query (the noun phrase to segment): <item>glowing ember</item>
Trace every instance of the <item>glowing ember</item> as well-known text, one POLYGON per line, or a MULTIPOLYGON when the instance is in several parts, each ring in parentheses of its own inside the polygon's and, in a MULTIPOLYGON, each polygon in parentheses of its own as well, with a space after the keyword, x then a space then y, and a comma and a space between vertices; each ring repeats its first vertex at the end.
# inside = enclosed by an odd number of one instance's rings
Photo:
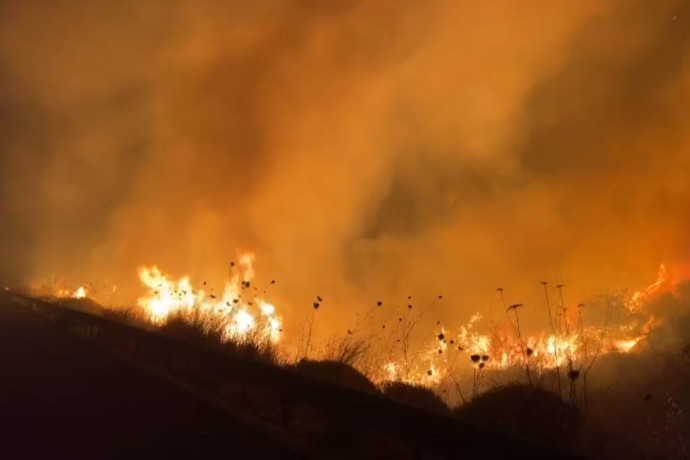
POLYGON ((87 295, 87 290, 83 287, 79 287, 77 290, 73 291, 67 288, 60 288, 55 292, 55 296, 59 298, 67 298, 84 299, 87 295))
POLYGON ((623 353, 629 353, 634 347, 638 345, 642 337, 637 337, 637 338, 626 340, 616 340, 615 345, 617 350, 623 353))

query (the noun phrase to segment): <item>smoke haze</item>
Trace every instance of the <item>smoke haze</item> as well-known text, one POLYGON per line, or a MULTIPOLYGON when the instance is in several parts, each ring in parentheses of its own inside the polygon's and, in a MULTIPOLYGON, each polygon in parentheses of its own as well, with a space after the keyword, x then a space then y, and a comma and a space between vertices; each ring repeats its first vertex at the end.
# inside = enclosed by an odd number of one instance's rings
POLYGON ((315 294, 325 296, 324 314, 342 319, 370 301, 446 296, 440 315, 459 321, 497 300, 495 289, 502 285, 511 301, 525 301, 535 323, 542 321, 539 280, 566 282, 570 300, 652 281, 660 263, 686 263, 690 256, 690 130, 690 2, 683 0, 585 0, 577 2, 367 1, 202 0, 89 2, 59 0, 0 3, 0 172, 2 179, 0 247, 0 278, 17 283, 54 275, 74 281, 108 279, 137 294, 136 267, 153 263, 177 276, 188 274, 218 283, 241 248, 256 252, 258 277, 278 280, 274 295, 284 314, 302 316, 315 294))

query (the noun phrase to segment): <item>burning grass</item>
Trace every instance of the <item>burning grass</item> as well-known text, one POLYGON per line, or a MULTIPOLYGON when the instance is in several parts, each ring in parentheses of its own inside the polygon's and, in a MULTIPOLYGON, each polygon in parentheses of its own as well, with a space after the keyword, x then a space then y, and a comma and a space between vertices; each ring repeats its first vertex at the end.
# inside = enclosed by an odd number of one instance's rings
MULTIPOLYGON (((664 323, 644 309, 665 292, 674 292, 678 280, 671 282, 664 266, 654 284, 630 295, 618 295, 571 307, 565 300, 563 284, 551 287, 544 281, 544 311, 549 330, 535 333, 524 329, 520 323, 521 304, 507 304, 502 288, 498 292, 505 312, 505 321, 493 324, 488 331, 482 329, 482 315, 478 313, 459 326, 446 325, 429 317, 443 300, 443 295, 417 302, 410 296, 396 303, 376 301, 357 316, 353 324, 343 326, 343 333, 322 344, 313 340, 320 311, 329 305, 318 295, 309 307, 303 331, 291 348, 283 342, 282 321, 275 306, 265 300, 266 290, 254 286, 253 256, 243 256, 238 264, 231 264, 230 279, 219 294, 205 285, 197 290, 186 277, 175 282, 155 267, 140 269, 140 278, 146 290, 134 308, 113 310, 105 309, 90 299, 87 288, 53 290, 51 297, 65 306, 151 329, 180 340, 250 359, 286 366, 300 373, 365 392, 381 394, 399 402, 439 414, 450 414, 450 406, 460 405, 455 414, 522 436, 566 446, 584 443, 583 436, 600 451, 610 448, 596 431, 582 429, 583 417, 589 406, 588 377, 597 362, 605 368, 614 356, 628 355, 632 357, 647 350, 648 337, 664 323), (598 322, 588 318, 591 311, 601 312, 598 322), (628 320, 611 323, 613 313, 628 320)), ((602 396, 599 390, 592 397, 602 396)))
POLYGON ((138 300, 136 308, 115 311, 104 309, 90 299, 86 287, 47 289, 64 305, 146 327, 158 327, 162 332, 181 339, 274 361, 280 349, 284 361, 317 360, 337 362, 355 368, 379 386, 395 382, 434 389, 450 400, 468 401, 501 381, 525 381, 531 385, 547 386, 559 395, 568 395, 574 404, 586 390, 587 375, 599 357, 612 353, 630 353, 641 347, 645 337, 658 322, 653 316, 642 314, 643 304, 661 291, 662 287, 669 288, 668 272, 663 265, 656 282, 614 305, 610 302, 602 307, 607 311, 602 324, 587 324, 584 304, 570 308, 564 298, 564 285, 557 285, 552 292, 544 281, 545 310, 550 330, 534 334, 523 331, 519 321, 522 304, 507 304, 504 289, 497 289, 507 320, 493 325, 489 332, 480 332, 482 314, 476 313, 464 324, 455 327, 443 325, 438 320, 432 331, 420 329, 423 323, 428 328, 429 316, 443 300, 442 294, 428 300, 416 301, 411 295, 397 303, 389 304, 379 300, 366 309, 342 335, 320 345, 312 343, 319 310, 325 305, 322 296, 316 296, 304 325, 304 330, 290 354, 282 343, 282 321, 275 306, 265 300, 266 290, 254 285, 253 254, 242 254, 237 262, 230 263, 230 278, 218 293, 205 282, 201 288, 194 287, 187 276, 175 281, 155 267, 142 267, 139 271, 140 279, 146 291, 138 300), (633 322, 613 327, 609 324, 613 308, 624 309, 633 317, 633 322))
POLYGON ((282 331, 282 320, 277 316, 275 306, 263 300, 257 287, 252 285, 254 275, 252 255, 245 254, 240 257, 240 264, 230 263, 231 276, 220 293, 205 289, 206 281, 203 289, 195 289, 187 276, 175 282, 166 276, 156 267, 144 267, 139 270, 140 279, 149 292, 138 299, 138 304, 149 317, 150 321, 155 324, 164 324, 174 315, 180 316, 204 329, 218 334, 221 341, 241 341, 251 340, 279 342, 282 331))
POLYGON ((277 365, 278 360, 275 348, 271 342, 265 339, 254 336, 248 336, 241 338, 226 338, 223 334, 222 326, 216 326, 216 330, 201 320, 192 320, 182 315, 174 315, 158 328, 164 335, 183 341, 237 356, 277 365))
MULTIPOLYGON (((611 353, 631 353, 641 346, 645 336, 657 323, 655 317, 641 314, 643 303, 667 285, 668 271, 662 266, 658 280, 648 287, 623 300, 617 308, 625 308, 634 318, 634 323, 609 327, 613 304, 605 304, 606 314, 602 324, 587 324, 583 304, 570 309, 564 299, 564 285, 556 285, 555 295, 550 292, 548 283, 543 282, 549 331, 534 334, 523 331, 520 324, 520 304, 507 304, 504 289, 498 290, 506 316, 505 323, 495 323, 489 332, 479 332, 483 316, 477 312, 464 324, 455 327, 442 325, 439 320, 432 331, 419 329, 423 323, 427 327, 429 316, 443 300, 443 295, 419 302, 409 296, 396 305, 378 301, 366 310, 342 335, 320 345, 312 343, 318 313, 325 303, 322 297, 316 296, 297 345, 292 348, 294 356, 283 359, 292 362, 317 359, 341 363, 356 368, 379 386, 393 381, 440 390, 447 395, 452 393, 462 401, 470 400, 508 374, 508 381, 523 380, 530 384, 546 385, 559 394, 568 394, 574 403, 586 386, 587 375, 599 357, 611 353)), ((282 347, 282 321, 275 306, 264 299, 266 291, 254 285, 253 255, 245 254, 230 264, 230 276, 222 290, 217 292, 203 283, 203 287, 195 288, 187 276, 175 281, 155 267, 142 267, 138 273, 146 291, 138 300, 137 307, 118 311, 104 310, 89 298, 87 288, 60 288, 51 290, 66 306, 105 315, 121 321, 158 328, 165 333, 190 342, 231 349, 272 360, 282 347)))

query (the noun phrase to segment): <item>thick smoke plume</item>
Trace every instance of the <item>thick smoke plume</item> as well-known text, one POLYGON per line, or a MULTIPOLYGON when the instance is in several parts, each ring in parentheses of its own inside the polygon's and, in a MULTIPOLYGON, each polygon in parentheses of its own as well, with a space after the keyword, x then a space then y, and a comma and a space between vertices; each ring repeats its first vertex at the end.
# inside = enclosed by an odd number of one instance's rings
POLYGON ((177 275, 188 274, 218 283, 239 248, 256 252, 258 276, 278 280, 275 293, 286 315, 300 315, 317 293, 325 298, 324 315, 350 317, 367 302, 446 295, 439 315, 458 321, 498 300, 494 290, 501 285, 513 302, 524 301, 534 324, 544 324, 538 280, 564 281, 572 303, 591 295, 652 280, 660 262, 681 263, 690 258, 690 131, 690 1, 592 0, 574 2, 370 1, 199 0, 98 2, 58 0, 0 3, 1 278, 11 283, 55 275, 74 281, 107 279, 136 295, 136 266, 154 263, 177 275))

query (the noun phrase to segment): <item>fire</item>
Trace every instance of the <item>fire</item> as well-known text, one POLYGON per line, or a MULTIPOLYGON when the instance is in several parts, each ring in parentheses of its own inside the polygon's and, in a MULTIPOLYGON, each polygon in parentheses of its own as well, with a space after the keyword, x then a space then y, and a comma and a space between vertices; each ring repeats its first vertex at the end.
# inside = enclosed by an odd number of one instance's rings
POLYGON ((396 364, 393 362, 388 362, 384 364, 385 376, 385 380, 391 381, 395 381, 398 380, 398 370, 396 364))
POLYGON ((653 298, 657 296, 664 286, 666 286, 669 280, 666 265, 662 263, 658 272, 656 281, 645 288, 634 292, 629 301, 629 307, 631 311, 638 311, 641 305, 653 298))
MULTIPOLYGON (((196 303, 200 294, 195 294, 191 285, 189 278, 185 277, 176 282, 168 279, 156 266, 151 267, 141 267, 139 271, 139 277, 141 281, 149 290, 149 295, 139 298, 138 303, 150 315, 150 320, 154 323, 162 323, 171 313, 181 311, 188 311, 192 309, 196 303)), ((200 297, 203 299, 203 292, 200 297)))
POLYGON ((525 350, 524 355, 520 342, 509 329, 498 329, 489 335, 469 331, 476 322, 477 314, 473 321, 461 327, 457 334, 443 333, 444 339, 434 343, 422 354, 419 364, 411 365, 403 360, 386 362, 377 380, 381 383, 388 381, 397 381, 430 387, 435 387, 453 373, 499 371, 511 368, 524 368, 526 363, 532 372, 537 375, 557 369, 563 370, 569 367, 579 368, 588 364, 595 357, 614 352, 623 353, 630 353, 640 346, 644 335, 633 338, 613 339, 611 333, 595 327, 586 328, 577 333, 565 334, 544 334, 529 336, 523 339, 525 350))
POLYGON ((636 347, 642 338, 643 337, 637 337, 632 339, 626 340, 617 340, 615 343, 617 350, 623 353, 628 353, 635 347, 636 347))
POLYGON ((83 299, 87 297, 87 292, 84 287, 80 287, 73 291, 67 288, 60 288, 56 290, 55 296, 59 298, 65 298, 83 299))
POLYGON ((382 382, 393 380, 433 387, 449 377, 455 379, 453 373, 494 371, 528 366, 533 374, 538 374, 559 369, 580 369, 586 367, 598 357, 610 353, 632 353, 643 349, 644 340, 662 321, 650 313, 642 311, 645 305, 667 292, 674 292, 679 283, 688 278, 683 275, 686 271, 675 269, 669 270, 666 265, 661 265, 655 282, 629 296, 624 304, 631 318, 629 323, 616 326, 586 326, 582 324, 582 312, 577 309, 559 305, 552 306, 560 315, 558 321, 554 321, 554 330, 550 333, 524 334, 521 341, 513 329, 507 325, 495 327, 491 334, 479 333, 477 329, 482 317, 478 312, 453 332, 441 328, 434 340, 429 339, 419 356, 419 362, 414 365, 401 358, 396 361, 385 362, 377 379, 382 382))
POLYGON ((656 281, 643 289, 634 292, 630 298, 628 305, 631 312, 636 312, 640 310, 641 306, 653 300, 666 293, 672 293, 676 292, 678 285, 682 282, 690 279, 690 266, 679 264, 670 265, 666 264, 661 264, 658 271, 656 281))
POLYGON ((438 385, 444 376, 444 374, 435 362, 428 362, 427 365, 415 366, 410 369, 406 369, 405 363, 398 363, 390 361, 385 363, 383 367, 385 373, 379 378, 374 378, 380 384, 387 382, 401 382, 413 385, 431 387, 438 385))
POLYGON ((275 344, 280 340, 282 321, 276 314, 276 307, 255 295, 251 289, 251 283, 254 276, 253 263, 254 257, 250 253, 240 256, 239 269, 233 271, 231 278, 226 283, 221 296, 193 288, 189 277, 184 277, 177 281, 170 279, 157 266, 139 268, 139 277, 148 292, 138 299, 138 304, 152 323, 163 324, 176 314, 188 321, 199 321, 209 327, 216 327, 222 331, 222 340, 266 339, 275 344))
MULTIPOLYGON (((549 331, 517 335, 514 322, 494 325, 490 332, 480 332, 481 314, 477 313, 458 327, 442 328, 418 344, 412 344, 407 336, 392 337, 393 346, 382 360, 377 362, 369 376, 379 384, 395 381, 435 388, 469 375, 477 386, 485 373, 528 367, 532 376, 550 372, 586 368, 599 356, 611 353, 634 353, 644 349, 645 338, 663 322, 645 309, 650 302, 667 292, 674 292, 689 270, 661 265, 655 281, 646 287, 634 292, 622 302, 628 313, 629 323, 593 326, 583 324, 583 309, 568 308, 562 300, 550 306, 554 312, 549 331)), ((154 324, 163 325, 174 317, 198 324, 219 334, 222 341, 267 341, 277 345, 282 337, 282 319, 278 316, 276 306, 261 298, 260 292, 254 285, 254 255, 242 254, 219 294, 205 286, 195 288, 189 276, 173 279, 155 266, 141 266, 138 273, 145 292, 137 300, 144 317, 154 324)), ((52 294, 62 298, 84 298, 89 294, 84 286, 74 290, 53 284, 52 294)), ((417 323, 417 319, 406 316, 400 323, 401 331, 417 323)))

